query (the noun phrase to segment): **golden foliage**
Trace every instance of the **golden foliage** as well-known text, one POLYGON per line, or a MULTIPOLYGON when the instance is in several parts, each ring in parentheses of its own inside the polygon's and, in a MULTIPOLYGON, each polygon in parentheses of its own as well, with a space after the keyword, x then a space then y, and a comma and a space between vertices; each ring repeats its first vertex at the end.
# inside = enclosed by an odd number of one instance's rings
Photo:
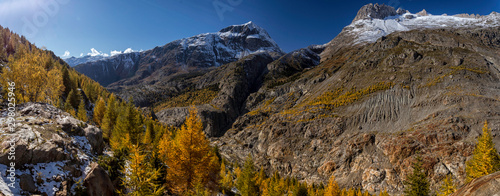
POLYGON ((8 82, 15 82, 15 88, 14 92, 16 95, 16 100, 18 103, 31 102, 44 102, 52 104, 57 104, 64 89, 62 81, 61 65, 57 62, 54 62, 48 54, 39 50, 33 50, 31 51, 27 50, 22 52, 22 55, 17 55, 20 57, 14 58, 12 55, 9 59, 9 62, 1 74, 0 80, 5 89, 8 87, 8 82))
POLYGON ((162 142, 161 140, 159 145, 166 145, 160 147, 160 155, 165 160, 165 164, 168 166, 166 180, 167 180, 171 190, 178 194, 185 194, 194 192, 195 185, 200 184, 207 187, 218 173, 219 167, 217 157, 210 146, 208 141, 205 136, 202 125, 201 120, 198 118, 196 109, 193 107, 190 111, 185 123, 172 141, 169 141, 169 137, 165 136, 162 142))
POLYGON ((329 182, 326 189, 324 193, 324 196, 341 196, 341 192, 337 182, 336 181, 334 176, 332 175, 329 180, 329 182))
POLYGON ((447 196, 455 192, 456 191, 456 187, 453 181, 452 176, 450 173, 449 175, 447 175, 443 182, 441 186, 438 194, 436 195, 439 196, 447 196))
POLYGON ((482 130, 482 135, 478 139, 476 146, 473 153, 472 159, 466 162, 467 181, 471 181, 473 179, 496 172, 500 169, 500 157, 497 152, 494 145, 492 138, 491 132, 488 128, 487 122, 485 120, 484 126, 482 130))
POLYGON ((163 102, 158 105, 154 107, 154 111, 157 112, 167 108, 176 107, 184 107, 192 105, 196 105, 207 104, 211 102, 218 94, 219 90, 217 86, 211 86, 206 88, 198 90, 187 91, 182 94, 179 95, 171 98, 164 102, 163 102))
POLYGON ((158 195, 163 195, 164 188, 156 183, 156 181, 160 176, 159 169, 155 169, 150 163, 148 163, 146 155, 142 153, 138 146, 133 145, 131 149, 131 153, 128 165, 124 169, 125 176, 122 179, 127 190, 127 195, 136 196, 142 196, 146 195, 151 196, 158 195))
POLYGON ((331 92, 327 92, 322 95, 318 97, 313 101, 312 100, 311 105, 326 105, 327 109, 332 109, 336 107, 344 106, 354 102, 364 97, 365 96, 378 91, 385 90, 392 88, 394 84, 391 82, 380 82, 378 83, 359 90, 352 89, 345 92, 343 87, 338 88, 331 92))

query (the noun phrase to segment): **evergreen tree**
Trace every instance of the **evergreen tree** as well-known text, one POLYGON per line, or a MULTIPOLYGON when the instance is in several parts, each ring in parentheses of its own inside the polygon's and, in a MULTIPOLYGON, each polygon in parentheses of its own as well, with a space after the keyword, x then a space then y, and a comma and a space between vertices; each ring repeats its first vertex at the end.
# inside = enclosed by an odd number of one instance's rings
POLYGON ((104 138, 111 139, 112 132, 114 129, 115 124, 118 113, 117 110, 118 105, 116 102, 116 97, 112 94, 111 94, 108 100, 108 105, 107 103, 106 111, 103 118, 101 127, 103 131, 104 138))
POLYGON ((466 162, 467 181, 471 181, 473 179, 496 172, 500 169, 500 158, 496 150, 492 139, 491 132, 488 128, 487 122, 485 120, 484 126, 482 130, 483 134, 479 137, 474 150, 473 154, 472 159, 466 162))
POLYGON ((236 185, 242 196, 249 196, 258 195, 259 190, 255 181, 255 174, 254 163, 252 158, 250 154, 245 161, 244 165, 243 170, 239 176, 237 176, 236 185))
POLYGON ((336 181, 334 175, 332 175, 330 179, 324 194, 326 195, 324 196, 340 196, 341 194, 341 192, 337 182, 336 181))
POLYGON ((379 196, 389 196, 388 192, 385 190, 383 192, 382 190, 379 194, 379 196))
POLYGON ((106 104, 103 98, 101 97, 98 102, 96 106, 94 108, 93 116, 93 120, 97 125, 102 126, 102 122, 105 114, 106 112, 106 104))
POLYGON ((74 88, 71 81, 68 69, 66 66, 63 66, 62 71, 62 79, 64 87, 64 91, 63 95, 66 96, 68 95, 70 91, 74 89, 74 88))
POLYGON ((308 196, 308 192, 306 184, 298 184, 300 185, 296 186, 295 190, 293 192, 293 196, 308 196))
POLYGON ((447 196, 455 192, 456 191, 456 187, 453 181, 452 176, 450 173, 444 180, 441 186, 438 194, 436 195, 439 196, 447 196))
POLYGON ((81 97, 79 93, 78 94, 78 90, 74 91, 75 90, 70 90, 70 91, 66 100, 66 102, 70 104, 73 109, 78 107, 78 106, 80 102, 80 97, 81 97))
POLYGON ((146 130, 143 139, 143 143, 148 145, 153 143, 154 141, 155 135, 153 122, 151 120, 147 120, 146 123, 146 130))
POLYGON ((128 165, 122 172, 126 175, 122 179, 127 190, 127 195, 138 196, 142 196, 146 195, 150 196, 155 195, 163 195, 163 190, 164 188, 156 184, 156 180, 160 177, 159 169, 155 169, 152 165, 148 163, 146 159, 146 155, 142 154, 138 147, 133 145, 131 149, 131 154, 128 165))
POLYGON ((86 122, 87 120, 87 110, 85 108, 85 102, 82 98, 78 107, 78 112, 77 117, 82 121, 86 122))
POLYGON ((416 162, 414 162, 412 166, 413 172, 407 176, 407 180, 404 182, 406 186, 406 188, 404 192, 406 196, 426 196, 430 195, 430 185, 426 177, 426 172, 425 172, 423 167, 422 158, 419 156, 416 157, 416 162))
POLYGON ((164 160, 168 168, 166 177, 167 183, 174 192, 179 195, 193 193, 196 185, 207 187, 210 184, 216 184, 220 166, 219 166, 217 158, 204 134, 201 120, 198 118, 196 109, 192 108, 189 112, 189 116, 186 120, 180 131, 176 134, 174 139, 172 141, 166 134, 160 142, 160 156, 164 160), (162 147, 163 143, 167 147, 162 147))
POLYGON ((227 169, 225 164, 223 160, 221 164, 220 175, 219 173, 220 178, 219 180, 220 188, 223 192, 230 191, 233 186, 234 186, 233 179, 231 172, 227 169))

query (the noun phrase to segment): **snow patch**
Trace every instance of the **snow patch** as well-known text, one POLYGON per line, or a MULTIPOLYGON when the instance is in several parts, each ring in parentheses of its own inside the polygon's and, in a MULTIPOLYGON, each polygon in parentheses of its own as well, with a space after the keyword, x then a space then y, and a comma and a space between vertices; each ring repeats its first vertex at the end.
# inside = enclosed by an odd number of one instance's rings
POLYGON ((383 19, 368 19, 358 20, 347 26, 346 28, 348 32, 356 37, 354 44, 367 43, 373 43, 379 38, 398 31, 406 31, 425 28, 429 29, 436 28, 449 28, 472 27, 491 27, 500 26, 500 16, 495 13, 485 16, 474 18, 468 18, 456 16, 440 15, 432 15, 422 16, 417 14, 405 13, 405 14, 387 17, 383 19))

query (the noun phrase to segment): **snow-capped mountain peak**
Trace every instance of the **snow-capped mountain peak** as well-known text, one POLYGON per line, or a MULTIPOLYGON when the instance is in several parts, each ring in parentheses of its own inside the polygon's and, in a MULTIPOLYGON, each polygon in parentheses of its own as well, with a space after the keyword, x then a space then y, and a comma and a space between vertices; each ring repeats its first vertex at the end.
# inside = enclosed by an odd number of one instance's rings
POLYGON ((362 7, 351 24, 344 28, 345 33, 354 37, 355 38, 353 44, 368 43, 374 42, 379 38, 398 31, 407 31, 415 29, 444 28, 460 28, 464 27, 475 28, 500 26, 500 14, 493 12, 489 15, 484 16, 464 14, 450 16, 446 14, 440 15, 433 15, 427 12, 425 9, 415 14, 409 12, 405 10, 401 9, 396 10, 392 7, 385 5, 369 4, 362 7))
POLYGON ((195 36, 179 40, 179 42, 184 51, 194 50, 195 49, 204 53, 210 53, 208 57, 214 57, 215 67, 225 63, 230 62, 255 53, 266 51, 271 52, 284 53, 276 43, 269 35, 268 32, 251 21, 247 23, 239 25, 234 25, 224 28, 217 32, 200 34, 195 36))

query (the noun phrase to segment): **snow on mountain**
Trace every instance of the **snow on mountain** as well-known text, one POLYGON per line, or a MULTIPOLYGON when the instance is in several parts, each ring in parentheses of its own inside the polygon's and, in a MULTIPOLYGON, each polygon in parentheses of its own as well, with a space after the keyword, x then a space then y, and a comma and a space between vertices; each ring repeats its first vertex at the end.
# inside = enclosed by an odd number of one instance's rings
POLYGON ((89 62, 92 62, 108 58, 110 56, 100 56, 102 55, 97 56, 85 55, 87 56, 79 57, 72 57, 64 59, 62 59, 72 67, 76 66, 77 65, 89 62))
POLYGON ((206 33, 191 37, 178 40, 180 45, 184 51, 195 48, 203 50, 212 56, 216 66, 220 66, 224 62, 232 61, 253 54, 266 51, 271 52, 284 53, 264 29, 256 25, 252 21, 241 25, 235 25, 227 27, 215 33, 206 33), (217 58, 226 58, 224 59, 215 59, 217 58))
POLYGON ((215 67, 232 62, 236 61, 246 56, 262 52, 269 52, 283 55, 284 53, 276 43, 272 40, 267 31, 252 22, 239 25, 234 25, 224 28, 217 32, 213 33, 205 33, 171 42, 164 45, 156 47, 152 49, 140 52, 123 54, 118 54, 108 58, 96 61, 84 63, 75 67, 76 70, 90 77, 105 86, 121 80, 125 83, 135 84, 146 78, 149 81, 160 81, 160 75, 164 77, 169 74, 175 74, 179 69, 183 70, 215 67), (155 73, 157 71, 162 74, 155 73))
POLYGON ((407 12, 403 14, 388 16, 382 19, 369 17, 353 21, 351 24, 344 29, 348 33, 356 37, 354 44, 367 43, 375 42, 379 38, 398 31, 407 31, 415 29, 430 28, 457 28, 466 27, 471 28, 500 26, 500 13, 493 12, 486 16, 478 16, 465 14, 450 16, 445 14, 441 15, 432 15, 423 11, 416 14, 414 14, 407 12))
POLYGON ((95 48, 91 48, 91 52, 86 55, 86 56, 77 57, 73 57, 62 59, 72 67, 81 64, 89 62, 93 62, 97 61, 116 56, 116 55, 132 53, 137 52, 131 48, 127 48, 126 50, 122 52, 122 51, 113 50, 108 54, 101 52, 97 51, 95 48))

